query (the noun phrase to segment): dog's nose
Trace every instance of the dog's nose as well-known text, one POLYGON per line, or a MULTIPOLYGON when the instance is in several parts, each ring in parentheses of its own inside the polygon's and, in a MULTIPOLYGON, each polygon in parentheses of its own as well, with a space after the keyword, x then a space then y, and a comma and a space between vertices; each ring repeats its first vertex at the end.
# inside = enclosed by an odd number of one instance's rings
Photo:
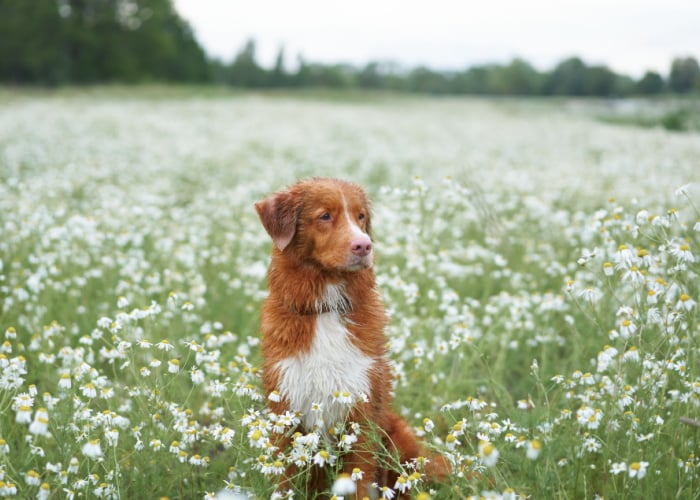
POLYGON ((371 241, 368 236, 363 236, 355 238, 351 242, 351 249, 352 253, 358 256, 363 257, 371 253, 372 247, 371 241))

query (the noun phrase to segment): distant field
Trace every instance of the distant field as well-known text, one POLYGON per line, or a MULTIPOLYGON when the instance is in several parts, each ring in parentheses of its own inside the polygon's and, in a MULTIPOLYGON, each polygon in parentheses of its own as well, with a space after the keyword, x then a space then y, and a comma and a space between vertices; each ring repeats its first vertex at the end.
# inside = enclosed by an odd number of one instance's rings
MULTIPOLYGON (((204 498, 224 489, 266 499, 275 494, 276 477, 287 462, 312 463, 322 450, 337 458, 338 443, 301 444, 284 455, 267 446, 276 418, 267 413, 259 382, 258 319, 270 244, 251 204, 266 194, 306 176, 338 176, 364 184, 373 197, 378 283, 392 318, 388 333, 396 380, 396 407, 455 468, 449 484, 427 485, 410 465, 402 469, 412 498, 463 498, 472 496, 554 498, 699 498, 700 355, 700 186, 700 133, 607 124, 600 119, 625 115, 625 103, 576 101, 460 99, 358 94, 252 94, 213 90, 154 87, 48 91, 0 90, 0 496, 51 498, 204 498)), ((638 102, 634 111, 658 110, 658 103, 638 102)), ((340 460, 325 466, 333 479, 340 460)))

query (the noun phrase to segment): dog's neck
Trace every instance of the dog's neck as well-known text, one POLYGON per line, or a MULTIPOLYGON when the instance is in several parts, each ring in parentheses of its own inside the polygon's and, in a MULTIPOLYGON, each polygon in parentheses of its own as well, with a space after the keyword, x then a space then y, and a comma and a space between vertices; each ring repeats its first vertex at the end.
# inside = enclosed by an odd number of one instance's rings
POLYGON ((360 305, 354 303, 352 290, 357 288, 358 279, 362 284, 361 288, 369 290, 373 288, 373 274, 371 269, 349 272, 320 269, 316 266, 302 265, 280 252, 274 252, 268 277, 271 299, 284 309, 297 315, 304 316, 312 316, 334 312, 346 317, 360 305))
POLYGON ((293 312, 300 315, 317 315, 325 313, 335 312, 343 316, 349 313, 352 309, 352 303, 345 290, 345 282, 341 281, 336 283, 327 283, 323 290, 322 296, 318 298, 311 304, 300 305, 295 303, 290 304, 289 309, 293 312))

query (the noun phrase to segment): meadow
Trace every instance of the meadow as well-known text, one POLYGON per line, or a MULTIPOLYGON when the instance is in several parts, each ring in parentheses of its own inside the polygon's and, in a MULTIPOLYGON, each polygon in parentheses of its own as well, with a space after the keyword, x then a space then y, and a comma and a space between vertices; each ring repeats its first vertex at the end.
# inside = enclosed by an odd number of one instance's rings
POLYGON ((434 98, 379 95, 264 94, 156 88, 44 91, 0 90, 0 496, 22 498, 214 498, 308 498, 301 480, 292 492, 275 488, 287 463, 323 466, 333 480, 357 430, 350 425, 336 443, 300 434, 292 450, 275 450, 269 438, 292 428, 297 415, 270 415, 260 386, 259 307, 265 295, 270 243, 252 203, 303 176, 336 176, 364 184, 373 199, 377 283, 390 315, 389 342, 395 383, 395 405, 434 451, 446 455, 454 470, 446 484, 429 484, 419 463, 398 464, 386 452, 379 458, 403 473, 393 488, 381 492, 384 499, 403 492, 414 498, 700 498, 700 313, 700 134, 610 124, 596 118, 598 111, 622 104, 611 102, 434 98))

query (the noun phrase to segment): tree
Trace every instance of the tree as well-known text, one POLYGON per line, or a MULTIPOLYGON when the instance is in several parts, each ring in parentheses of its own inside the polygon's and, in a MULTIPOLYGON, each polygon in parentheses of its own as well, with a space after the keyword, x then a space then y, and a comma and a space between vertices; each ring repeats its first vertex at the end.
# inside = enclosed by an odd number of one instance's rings
POLYGON ((364 68, 359 71, 357 76, 358 84, 361 88, 370 88, 377 89, 381 87, 383 78, 379 70, 379 62, 369 62, 364 68))
POLYGON ((288 76, 285 69, 284 54, 284 47, 280 47, 276 58, 275 65, 270 76, 269 82, 271 87, 285 87, 289 85, 288 76))
POLYGON ((462 72, 457 73, 453 76, 450 87, 451 92, 459 94, 487 94, 491 92, 489 85, 489 75, 492 70, 492 66, 474 66, 462 72))
POLYGON ((539 93, 541 85, 540 80, 540 76, 536 70, 528 63, 522 59, 517 58, 512 60, 510 64, 506 66, 494 66, 489 73, 489 90, 493 93, 505 95, 533 95, 539 93))
POLYGON ((0 80, 49 84, 118 81, 134 82, 148 80, 205 81, 211 78, 209 63, 188 25, 176 12, 170 0, 0 0, 0 80))
POLYGON ((347 65, 341 64, 326 65, 322 64, 312 64, 308 66, 308 73, 312 87, 333 88, 346 89, 356 87, 355 72, 353 68, 347 65))
POLYGON ((593 66, 587 68, 585 72, 584 85, 584 95, 592 96, 609 97, 615 94, 616 86, 616 75, 608 68, 604 66, 593 66))
POLYGON ((673 92, 684 93, 689 92, 695 89, 700 89, 700 67, 697 60, 691 56, 684 58, 675 58, 672 62, 669 78, 669 86, 673 92))
POLYGON ((659 73, 652 71, 647 71, 639 81, 635 85, 636 92, 647 95, 658 94, 662 92, 664 88, 664 82, 663 78, 659 73))
POLYGON ((544 93, 548 95, 558 95, 581 96, 585 95, 586 77, 586 66, 580 58, 574 57, 565 60, 558 64, 552 72, 548 76, 544 86, 544 93))
POLYGON ((0 0, 0 80, 20 83, 40 81, 46 83, 59 83, 66 80, 64 72, 57 63, 62 61, 64 56, 60 42, 63 37, 61 19, 55 2, 44 0, 29 1, 21 0, 0 0))
POLYGON ((156 79, 180 81, 206 81, 211 79, 210 68, 204 51, 197 41, 189 24, 178 15, 171 0, 146 0, 142 8, 147 9, 142 16, 141 28, 135 28, 135 33, 143 37, 140 41, 133 36, 132 54, 143 49, 150 55, 141 59, 143 65, 140 70, 145 74, 151 67, 156 79))
POLYGON ((407 91, 414 92, 436 94, 443 94, 449 92, 449 80, 448 75, 433 71, 425 67, 418 67, 411 71, 407 77, 407 91))
POLYGON ((633 95, 635 92, 635 85, 636 83, 634 79, 626 75, 616 74, 615 77, 615 95, 622 97, 633 95))
POLYGON ((239 86, 252 88, 266 86, 266 71, 258 65, 256 61, 256 44, 253 39, 249 39, 235 58, 229 69, 229 82, 234 85, 239 86))

